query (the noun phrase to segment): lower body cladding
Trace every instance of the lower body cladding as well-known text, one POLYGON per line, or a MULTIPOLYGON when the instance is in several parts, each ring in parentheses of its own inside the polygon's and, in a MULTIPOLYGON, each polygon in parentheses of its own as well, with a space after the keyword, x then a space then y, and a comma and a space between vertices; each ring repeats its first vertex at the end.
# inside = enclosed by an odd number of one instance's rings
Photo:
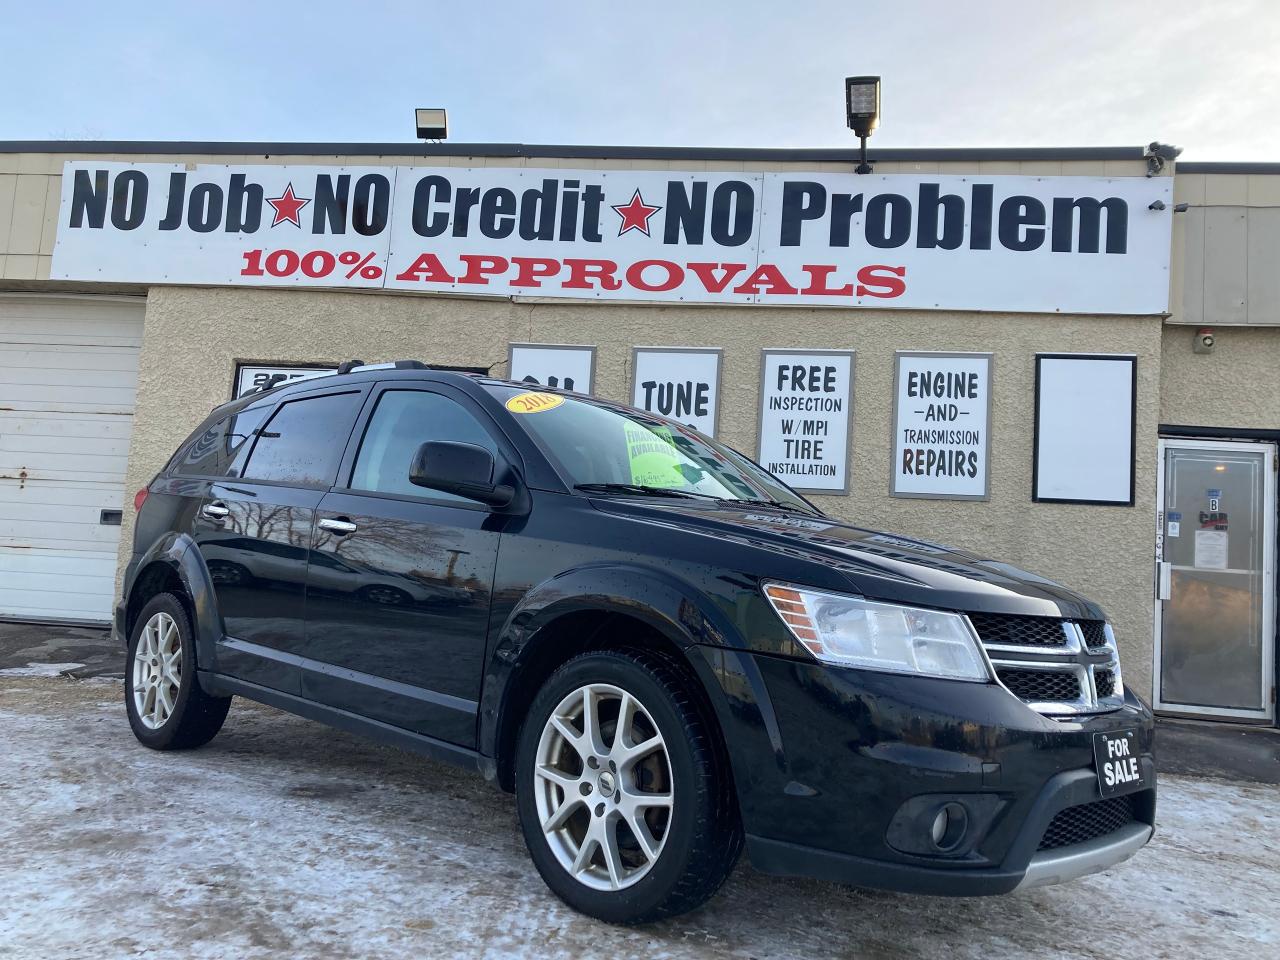
POLYGON ((977 896, 1060 882, 1105 869, 1131 856, 1151 838, 1155 812, 1154 724, 1150 710, 1130 693, 1119 710, 1063 721, 1041 716, 1000 686, 860 671, 704 647, 697 650, 725 695, 719 711, 729 746, 751 862, 765 873, 813 877, 862 886, 933 895, 977 896), (1112 769, 1099 774, 1094 743, 1104 733, 1117 751, 1129 749, 1118 781, 1112 769))

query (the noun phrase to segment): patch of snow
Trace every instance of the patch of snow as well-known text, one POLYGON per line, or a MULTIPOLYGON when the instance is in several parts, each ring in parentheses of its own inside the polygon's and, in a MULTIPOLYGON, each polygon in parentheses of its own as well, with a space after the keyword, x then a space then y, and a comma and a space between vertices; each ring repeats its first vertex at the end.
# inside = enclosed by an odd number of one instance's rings
POLYGON ((0 677, 56 677, 70 670, 85 667, 84 663, 44 663, 28 662, 27 667, 16 667, 0 669, 0 677))
POLYGON ((193 960, 292 958, 384 960, 457 957, 735 960, 840 957, 1047 960, 1073 958, 1264 958, 1280 950, 1280 834, 1274 788, 1174 777, 1161 779, 1156 838, 1132 859, 1101 875, 1004 897, 961 899, 918 897, 759 875, 744 863, 705 909, 648 927, 615 928, 576 914, 548 892, 530 862, 516 822, 513 800, 475 776, 237 699, 223 731, 206 748, 162 753, 140 747, 129 731, 120 696, 102 686, 10 680, 0 696, 0 803, 0 955, 15 959, 181 956, 193 960))

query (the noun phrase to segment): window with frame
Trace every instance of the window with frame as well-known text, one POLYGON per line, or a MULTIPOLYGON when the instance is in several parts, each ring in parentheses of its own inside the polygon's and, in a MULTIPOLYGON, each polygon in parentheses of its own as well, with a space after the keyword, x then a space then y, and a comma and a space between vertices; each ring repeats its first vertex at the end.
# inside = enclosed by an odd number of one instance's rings
POLYGON ((258 430, 269 411, 270 407, 258 407, 244 410, 220 419, 203 431, 184 449, 171 469, 173 473, 184 476, 231 477, 239 476, 258 430))
POLYGON ((350 486, 354 490, 471 502, 465 498, 416 486, 409 481, 410 466, 420 445, 431 441, 463 442, 483 447, 496 456, 498 451, 493 438, 477 418, 458 402, 441 394, 419 390, 388 390, 382 394, 367 427, 354 466, 350 486))
POLYGON ((289 483, 301 486, 327 486, 333 483, 338 464, 360 404, 361 394, 353 392, 309 397, 283 403, 265 426, 261 428, 241 476, 246 479, 266 480, 289 483))

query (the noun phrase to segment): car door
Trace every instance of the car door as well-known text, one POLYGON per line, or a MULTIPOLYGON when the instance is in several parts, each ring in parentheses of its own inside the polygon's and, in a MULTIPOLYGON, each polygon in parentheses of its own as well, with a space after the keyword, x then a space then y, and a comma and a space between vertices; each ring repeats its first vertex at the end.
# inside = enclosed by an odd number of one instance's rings
POLYGON ((339 484, 319 502, 307 587, 306 657, 301 676, 304 697, 462 746, 474 746, 492 584, 501 531, 509 519, 474 501, 414 486, 408 480, 413 453, 426 441, 459 441, 485 446, 499 462, 516 463, 518 455, 481 409, 463 393, 447 385, 416 381, 397 381, 378 388, 340 471, 339 484))
POLYGON ((366 389, 307 393, 282 402, 256 430, 244 464, 211 483, 193 525, 194 538, 211 578, 224 635, 218 646, 217 670, 232 676, 296 694, 299 686, 296 662, 302 652, 306 570, 315 509, 333 481, 366 389))

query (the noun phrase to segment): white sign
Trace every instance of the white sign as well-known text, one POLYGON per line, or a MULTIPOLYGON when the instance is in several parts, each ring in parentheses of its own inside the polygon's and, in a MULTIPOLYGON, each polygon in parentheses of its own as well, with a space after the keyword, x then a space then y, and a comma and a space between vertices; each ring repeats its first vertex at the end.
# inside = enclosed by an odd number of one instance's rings
POLYGON ((237 369, 234 397, 239 398, 249 393, 269 389, 283 382, 312 378, 334 372, 332 367, 282 367, 251 365, 239 365, 237 369))
POLYGON ((890 493, 902 497, 982 500, 988 498, 992 369, 992 354, 908 352, 896 353, 893 452, 890 493))
POLYGON ((633 389, 632 406, 667 416, 690 426, 708 436, 714 437, 718 421, 721 353, 720 348, 684 348, 638 347, 633 349, 633 389))
POLYGON ((595 346, 585 346, 512 343, 510 347, 508 379, 590 394, 592 389, 595 360, 595 346))
POLYGON ((758 462, 796 490, 810 492, 847 492, 849 488, 849 438, 853 392, 854 351, 764 350, 762 364, 761 404, 758 462))
POLYGON ((621 300, 1153 315, 1167 311, 1172 211, 1171 178, 875 175, 505 168, 143 164, 82 160, 65 164, 51 279, 109 282, 345 287, 375 287, 422 292, 621 300))
POLYGON ((1228 532, 1218 530, 1196 530, 1194 538, 1194 566, 1199 569, 1228 570, 1228 532))
POLYGON ((1137 359, 1131 355, 1038 354, 1036 358, 1033 494, 1034 501, 1126 505, 1134 504, 1137 359))

